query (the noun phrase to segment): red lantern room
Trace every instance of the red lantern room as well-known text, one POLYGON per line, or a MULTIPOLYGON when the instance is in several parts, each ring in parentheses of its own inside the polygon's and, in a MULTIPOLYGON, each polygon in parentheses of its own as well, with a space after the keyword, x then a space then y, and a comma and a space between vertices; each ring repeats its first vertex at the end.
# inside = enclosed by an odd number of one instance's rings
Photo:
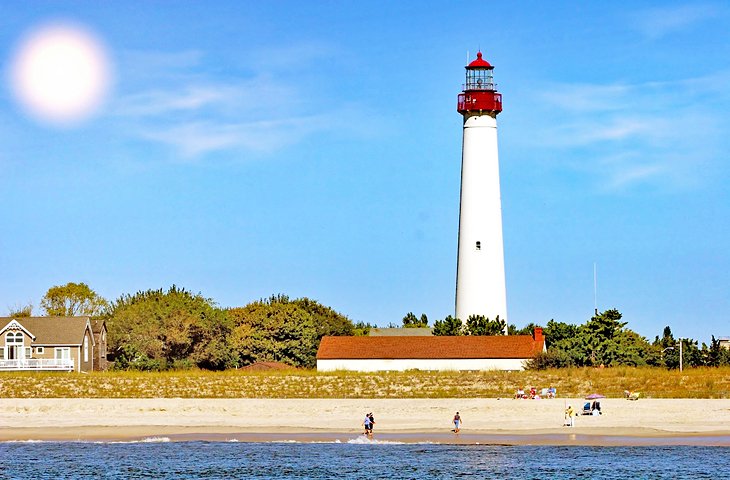
POLYGON ((466 82, 463 86, 463 92, 458 95, 458 104, 457 109, 460 114, 476 113, 483 113, 495 116, 502 111, 502 95, 496 91, 496 86, 493 80, 493 66, 488 62, 482 58, 482 52, 477 52, 477 59, 473 61, 466 67, 466 82))

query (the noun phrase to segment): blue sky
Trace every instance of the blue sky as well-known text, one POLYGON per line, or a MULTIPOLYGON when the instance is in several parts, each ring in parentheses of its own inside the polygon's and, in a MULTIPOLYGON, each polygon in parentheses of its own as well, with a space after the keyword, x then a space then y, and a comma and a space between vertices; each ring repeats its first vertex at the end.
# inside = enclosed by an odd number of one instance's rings
POLYGON ((619 7, 599 2, 421 2, 417 9, 404 2, 57 2, 4 2, 0 7, 0 56, 5 73, 22 36, 40 24, 62 20, 86 27, 105 43, 115 73, 113 86, 102 108, 80 125, 58 128, 25 116, 5 80, 0 91, 0 221, 0 310, 29 302, 36 306, 49 286, 81 280, 109 299, 140 290, 178 285, 215 299, 221 306, 238 306, 275 293, 314 298, 357 320, 386 325, 410 311, 436 319, 453 314, 460 178, 461 119, 455 108, 467 58, 479 49, 494 66, 505 109, 498 117, 509 321, 519 326, 556 320, 582 324, 594 309, 593 266, 598 265, 598 309, 618 308, 633 329, 652 339, 668 324, 676 334, 708 342, 710 335, 730 335, 729 147, 730 131, 730 8, 723 2, 632 2, 619 7))

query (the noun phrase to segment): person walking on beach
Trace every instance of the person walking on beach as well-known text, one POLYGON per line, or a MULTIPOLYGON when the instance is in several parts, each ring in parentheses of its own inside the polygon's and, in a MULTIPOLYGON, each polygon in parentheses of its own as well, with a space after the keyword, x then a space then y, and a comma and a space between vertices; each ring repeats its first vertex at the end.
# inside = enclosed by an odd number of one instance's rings
POLYGON ((373 433, 373 428, 375 423, 373 414, 369 412, 368 417, 370 421, 370 435, 374 434, 373 433))
POLYGON ((565 415, 566 421, 565 426, 573 427, 574 425, 574 418, 575 412, 572 406, 571 405, 567 405, 567 407, 565 411, 565 415))
POLYGON ((362 424, 364 428, 364 435, 367 435, 365 436, 371 435, 372 431, 372 425, 369 414, 366 414, 362 424))
POLYGON ((455 433, 459 433, 461 424, 462 422, 459 412, 457 411, 453 419, 453 422, 455 427, 453 431, 455 433))

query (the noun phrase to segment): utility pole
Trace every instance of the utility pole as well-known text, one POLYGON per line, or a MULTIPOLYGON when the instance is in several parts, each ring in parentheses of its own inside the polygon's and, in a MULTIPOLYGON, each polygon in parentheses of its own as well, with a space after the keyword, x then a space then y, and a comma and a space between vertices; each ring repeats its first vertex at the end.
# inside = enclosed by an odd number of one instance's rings
POLYGON ((683 351, 682 338, 679 338, 679 369, 681 373, 683 370, 683 351))

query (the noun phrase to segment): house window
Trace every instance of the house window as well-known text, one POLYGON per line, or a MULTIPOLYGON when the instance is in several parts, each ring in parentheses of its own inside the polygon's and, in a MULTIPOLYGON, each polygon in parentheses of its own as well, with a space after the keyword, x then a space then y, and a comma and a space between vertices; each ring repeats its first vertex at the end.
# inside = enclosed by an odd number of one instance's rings
POLYGON ((0 347, 0 360, 4 360, 5 358, 5 347, 0 347))
POLYGON ((88 362, 89 360, 88 338, 88 336, 84 336, 83 348, 84 350, 84 362, 88 362))
POLYGON ((37 347, 36 348, 36 353, 39 354, 44 354, 44 347, 39 347, 41 346, 37 347))
POLYGON ((23 345, 24 341, 23 334, 20 332, 12 333, 14 332, 8 332, 5 339, 6 341, 7 359, 10 360, 23 359, 25 351, 23 349, 23 345))
POLYGON ((28 358, 32 358, 32 347, 25 347, 25 357, 28 358))
POLYGON ((21 345, 23 344, 23 334, 20 332, 14 333, 9 331, 6 335, 6 344, 21 345))
POLYGON ((60 360, 64 360, 62 359, 69 360, 71 357, 70 352, 70 348, 68 347, 56 347, 55 350, 55 359, 60 360))

